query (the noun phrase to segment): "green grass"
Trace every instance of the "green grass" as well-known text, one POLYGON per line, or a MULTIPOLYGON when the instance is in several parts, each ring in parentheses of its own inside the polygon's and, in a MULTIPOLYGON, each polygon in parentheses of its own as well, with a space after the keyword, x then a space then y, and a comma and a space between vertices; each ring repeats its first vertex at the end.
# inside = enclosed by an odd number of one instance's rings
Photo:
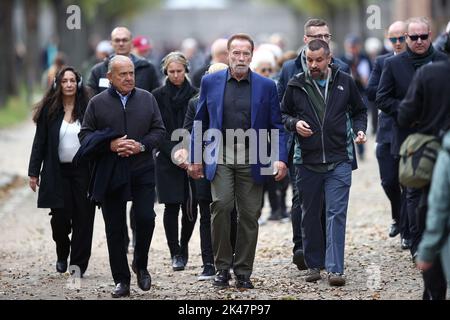
POLYGON ((8 127, 14 125, 23 121, 29 116, 31 110, 31 106, 27 103, 25 91, 22 90, 20 96, 10 97, 5 105, 0 110, 0 128, 8 127))

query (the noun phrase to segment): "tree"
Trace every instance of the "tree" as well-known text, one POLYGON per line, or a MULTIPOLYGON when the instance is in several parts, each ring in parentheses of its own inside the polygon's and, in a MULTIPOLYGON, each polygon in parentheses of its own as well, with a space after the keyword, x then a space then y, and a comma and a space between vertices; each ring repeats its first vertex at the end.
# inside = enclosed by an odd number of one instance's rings
POLYGON ((2 0, 0 3, 0 33, 2 36, 3 45, 0 45, 0 109, 4 106, 8 96, 12 95, 17 93, 16 75, 14 70, 15 60, 12 21, 14 0, 2 0))

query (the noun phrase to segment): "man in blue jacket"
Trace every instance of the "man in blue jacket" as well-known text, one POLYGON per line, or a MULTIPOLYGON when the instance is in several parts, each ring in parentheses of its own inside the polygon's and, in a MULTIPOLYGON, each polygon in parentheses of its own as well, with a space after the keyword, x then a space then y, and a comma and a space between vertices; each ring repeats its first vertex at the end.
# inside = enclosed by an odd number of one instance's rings
POLYGON ((345 285, 344 267, 345 227, 352 171, 352 160, 355 156, 348 125, 351 118, 353 132, 357 135, 355 142, 361 144, 366 143, 367 109, 352 78, 334 66, 330 66, 331 54, 328 44, 316 38, 307 45, 306 54, 308 70, 295 76, 289 82, 282 104, 283 123, 288 130, 295 132, 296 144, 294 158, 298 173, 297 187, 302 197, 302 229, 304 256, 306 264, 309 270, 305 280, 311 282, 321 279, 320 270, 323 266, 327 270, 329 284, 333 286, 345 285), (322 231, 321 218, 323 205, 326 209, 326 243, 322 231))
POLYGON ((236 288, 241 289, 252 289, 253 285, 250 278, 253 268, 258 232, 258 220, 260 213, 265 175, 268 170, 264 166, 262 146, 273 144, 277 150, 269 155, 273 168, 269 170, 278 182, 287 174, 287 157, 285 136, 281 120, 280 109, 275 82, 250 71, 249 66, 252 58, 254 46, 253 40, 247 34, 235 34, 228 39, 229 69, 205 76, 202 80, 199 100, 195 117, 191 145, 191 163, 188 170, 193 179, 203 177, 202 159, 196 159, 195 149, 202 146, 195 137, 202 135, 202 129, 208 129, 207 136, 215 131, 227 135, 222 148, 221 138, 206 141, 209 157, 205 157, 205 174, 207 179, 211 181, 211 189, 213 201, 211 206, 212 234, 212 242, 217 273, 213 285, 228 288, 230 276, 229 271, 232 267, 236 277, 236 288), (233 265, 232 246, 230 242, 230 214, 236 204, 238 215, 237 235, 233 265), (240 131, 250 135, 254 134, 255 140, 235 142, 235 137, 228 133, 236 134, 240 131), (260 134, 267 130, 271 130, 270 143, 267 136, 261 139, 260 134))

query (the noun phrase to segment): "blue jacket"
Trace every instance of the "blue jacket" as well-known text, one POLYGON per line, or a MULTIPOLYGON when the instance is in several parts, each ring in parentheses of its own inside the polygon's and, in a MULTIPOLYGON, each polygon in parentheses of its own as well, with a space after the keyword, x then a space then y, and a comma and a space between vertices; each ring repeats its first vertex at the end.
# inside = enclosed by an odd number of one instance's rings
MULTIPOLYGON (((274 81, 259 75, 250 71, 252 96, 251 97, 251 128, 256 130, 265 129, 269 131, 272 129, 278 129, 279 135, 278 147, 279 153, 279 158, 272 161, 280 160, 287 164, 287 156, 285 134, 281 120, 280 105, 278 99, 276 86, 274 81)), ((222 132, 224 94, 229 70, 224 70, 203 77, 200 90, 200 97, 195 118, 191 140, 191 162, 198 162, 194 159, 195 149, 201 147, 196 140, 196 136, 203 136, 202 131, 209 129, 216 129, 216 132, 222 132)), ((219 154, 220 141, 211 137, 212 130, 210 130, 206 140, 209 156, 205 161, 205 174, 207 179, 212 181, 215 176, 219 154)), ((261 169, 270 165, 261 163, 259 148, 260 146, 258 130, 256 143, 257 153, 257 163, 251 165, 252 177, 256 183, 263 183, 266 177, 261 174, 261 169)))

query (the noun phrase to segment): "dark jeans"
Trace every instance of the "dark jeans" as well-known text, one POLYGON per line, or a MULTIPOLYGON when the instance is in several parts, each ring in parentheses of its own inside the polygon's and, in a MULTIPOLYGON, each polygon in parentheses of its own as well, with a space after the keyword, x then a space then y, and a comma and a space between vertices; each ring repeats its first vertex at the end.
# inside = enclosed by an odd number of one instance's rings
POLYGON ((88 267, 88 263, 91 253, 95 207, 93 203, 86 198, 89 181, 89 176, 88 169, 84 167, 75 168, 72 164, 61 164, 62 184, 64 199, 64 208, 53 208, 50 213, 51 217, 52 236, 56 244, 57 260, 67 260, 70 253, 70 265, 75 265, 79 267, 82 275, 88 267), (70 240, 69 233, 73 233, 70 240))
POLYGON ((301 225, 302 219, 301 200, 300 195, 297 188, 298 180, 298 172, 297 167, 290 163, 289 169, 289 173, 292 184, 293 194, 291 212, 291 219, 293 234, 293 244, 294 242, 293 253, 294 253, 298 250, 303 250, 302 240, 301 225))
POLYGON ((211 238, 211 220, 210 201, 199 201, 200 215, 200 236, 201 252, 203 265, 210 264, 214 264, 214 259, 211 238))
MULTIPOLYGON (((136 244, 134 252, 134 259, 135 264, 138 269, 146 269, 148 262, 148 254, 153 234, 155 223, 155 213, 153 207, 155 196, 154 169, 152 168, 141 172, 132 172, 131 185, 131 192, 136 224, 136 244)), ((125 237, 124 226, 126 223, 126 201, 122 201, 122 194, 118 192, 108 194, 102 206, 102 211, 105 222, 106 233, 110 264, 113 277, 116 284, 120 282, 130 283, 130 273, 128 265, 126 250, 124 245, 125 237)))
POLYGON ((441 261, 441 257, 438 255, 434 261, 432 267, 426 271, 422 273, 424 284, 423 300, 445 300, 446 298, 447 284, 445 276, 442 267, 441 261))
POLYGON ((426 208, 424 213, 423 210, 423 206, 419 208, 420 201, 422 193, 422 189, 406 188, 406 208, 408 217, 409 227, 409 238, 411 242, 411 246, 410 250, 412 255, 416 253, 418 246, 420 242, 424 227, 419 225, 419 216, 426 214, 426 208))
POLYGON ((342 162, 333 170, 323 173, 314 172, 301 165, 298 166, 299 180, 298 189, 302 196, 302 227, 303 245, 306 265, 310 268, 318 268, 325 267, 328 272, 339 273, 344 273, 344 256, 345 238, 346 220, 352 172, 351 163, 342 162), (326 236, 324 240, 322 221, 322 217, 323 206, 325 206, 326 214, 326 236))
POLYGON ((169 247, 171 257, 181 254, 181 248, 187 246, 190 239, 192 235, 197 217, 197 208, 194 200, 192 211, 192 217, 188 217, 186 203, 180 204, 165 204, 164 217, 163 219, 167 242, 169 247), (180 206, 182 211, 181 230, 181 237, 179 241, 178 237, 178 215, 180 210, 180 206))
MULTIPOLYGON (((267 190, 270 205, 271 207, 271 215, 280 215, 280 218, 283 217, 286 212, 286 195, 287 189, 289 185, 289 178, 287 177, 280 181, 276 181, 271 177, 266 180, 264 184, 264 194, 267 190)), ((264 206, 264 196, 262 200, 264 206)))
POLYGON ((391 214, 392 218, 395 222, 400 224, 401 200, 401 190, 398 175, 399 158, 395 158, 390 152, 391 144, 379 143, 376 149, 376 156, 378 161, 381 184, 385 193, 389 200, 391 205, 391 214))

